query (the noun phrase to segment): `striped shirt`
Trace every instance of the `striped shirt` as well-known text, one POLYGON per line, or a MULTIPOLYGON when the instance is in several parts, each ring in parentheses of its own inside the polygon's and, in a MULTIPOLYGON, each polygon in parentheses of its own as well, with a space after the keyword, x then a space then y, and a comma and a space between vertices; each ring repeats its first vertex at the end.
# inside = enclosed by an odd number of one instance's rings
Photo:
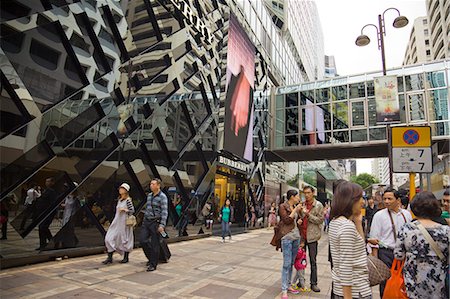
POLYGON ((352 290, 352 297, 355 298, 370 296, 371 292, 369 281, 365 243, 359 233, 357 232, 355 224, 350 220, 346 218, 340 217, 331 221, 329 227, 329 235, 331 255, 333 263, 332 277, 334 288, 334 293, 339 296, 343 296, 343 286, 351 286, 352 290))
POLYGON ((147 198, 146 208, 145 213, 145 219, 150 221, 159 220, 159 227, 165 227, 167 221, 168 215, 168 200, 166 195, 162 191, 158 191, 160 192, 154 196, 152 192, 150 192, 147 198))

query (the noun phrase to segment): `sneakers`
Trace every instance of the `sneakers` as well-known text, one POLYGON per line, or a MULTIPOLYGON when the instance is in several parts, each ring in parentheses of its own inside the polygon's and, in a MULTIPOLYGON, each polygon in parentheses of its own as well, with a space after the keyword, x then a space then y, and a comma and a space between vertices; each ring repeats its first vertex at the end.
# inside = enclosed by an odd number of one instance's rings
POLYGON ((293 284, 292 283, 291 288, 295 290, 300 290, 300 287, 295 284, 293 284))
POLYGON ((225 238, 222 238, 222 243, 225 243, 225 238))
POLYGON ((294 287, 289 287, 287 291, 293 294, 299 294, 300 292, 300 291, 293 288, 294 287))
POLYGON ((281 299, 288 299, 288 295, 286 294, 282 294, 281 299))
POLYGON ((311 285, 311 290, 314 292, 320 292, 320 289, 316 286, 318 285, 311 285))

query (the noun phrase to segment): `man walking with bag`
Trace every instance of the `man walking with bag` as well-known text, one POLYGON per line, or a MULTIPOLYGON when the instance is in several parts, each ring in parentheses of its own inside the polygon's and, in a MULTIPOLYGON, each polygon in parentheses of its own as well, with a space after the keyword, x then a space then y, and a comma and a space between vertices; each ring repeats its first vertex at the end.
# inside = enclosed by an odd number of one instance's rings
POLYGON ((144 218, 141 230, 140 242, 144 252, 148 260, 147 267, 148 265, 147 271, 152 271, 156 270, 160 252, 160 242, 161 234, 165 234, 165 226, 167 222, 168 212, 168 200, 165 194, 161 190, 161 180, 157 178, 151 180, 150 186, 151 191, 148 196, 144 214, 144 218))
MULTIPOLYGON (((386 264, 390 268, 392 267, 394 256, 394 250, 398 232, 405 223, 412 221, 412 217, 409 211, 401 208, 401 200, 397 191, 391 188, 387 188, 383 194, 383 203, 386 208, 377 212, 373 218, 370 233, 369 243, 376 246, 373 250, 373 255, 376 256, 386 264)), ((383 296, 386 281, 380 283, 380 295, 383 296)))

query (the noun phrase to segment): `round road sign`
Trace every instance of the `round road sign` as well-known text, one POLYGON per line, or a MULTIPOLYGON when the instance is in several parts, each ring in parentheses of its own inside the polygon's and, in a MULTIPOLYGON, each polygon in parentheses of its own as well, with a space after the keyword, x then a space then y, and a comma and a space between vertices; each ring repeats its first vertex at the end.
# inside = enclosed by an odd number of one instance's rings
POLYGON ((415 130, 411 129, 404 132, 403 137, 404 142, 410 145, 416 144, 418 142, 420 137, 418 132, 415 130))

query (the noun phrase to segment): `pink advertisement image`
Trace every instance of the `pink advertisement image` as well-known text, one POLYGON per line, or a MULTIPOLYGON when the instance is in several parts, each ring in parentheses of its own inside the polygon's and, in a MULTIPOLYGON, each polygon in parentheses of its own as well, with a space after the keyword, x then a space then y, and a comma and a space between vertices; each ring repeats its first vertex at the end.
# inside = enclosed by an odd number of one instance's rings
POLYGON ((227 74, 225 109, 224 142, 223 149, 239 157, 252 161, 253 151, 253 94, 255 78, 255 48, 234 15, 231 13, 228 37, 227 74))

